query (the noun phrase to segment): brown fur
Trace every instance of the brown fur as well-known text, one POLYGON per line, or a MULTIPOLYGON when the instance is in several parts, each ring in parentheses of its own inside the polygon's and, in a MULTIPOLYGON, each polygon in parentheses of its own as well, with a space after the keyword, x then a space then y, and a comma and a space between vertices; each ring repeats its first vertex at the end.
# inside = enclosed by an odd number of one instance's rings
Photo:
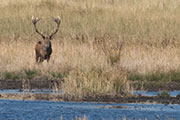
POLYGON ((43 40, 38 41, 36 44, 35 49, 36 57, 36 61, 37 63, 41 63, 45 60, 47 60, 47 63, 50 59, 51 53, 52 53, 51 40, 54 34, 55 35, 58 31, 60 23, 60 18, 54 18, 53 20, 57 23, 57 27, 55 31, 49 36, 46 36, 46 37, 38 31, 37 26, 36 28, 36 23, 41 19, 36 18, 32 18, 32 19, 36 32, 41 35, 42 39, 43 40))
POLYGON ((37 43, 35 47, 36 57, 36 62, 39 62, 37 63, 42 62, 46 59, 47 61, 48 62, 50 58, 52 52, 51 43, 50 39, 47 37, 46 36, 45 40, 41 40, 37 43))

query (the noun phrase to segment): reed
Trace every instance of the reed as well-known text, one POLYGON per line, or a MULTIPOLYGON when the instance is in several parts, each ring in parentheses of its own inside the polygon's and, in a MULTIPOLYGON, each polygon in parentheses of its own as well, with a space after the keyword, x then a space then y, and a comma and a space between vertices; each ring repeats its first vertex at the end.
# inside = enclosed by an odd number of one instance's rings
POLYGON ((180 33, 180 23, 179 18, 180 4, 178 0, 171 1, 167 0, 158 0, 154 1, 142 0, 136 0, 132 1, 128 0, 93 0, 89 1, 75 0, 69 0, 68 2, 64 0, 12 0, 3 0, 0 4, 0 47, 0 74, 1 78, 17 79, 22 78, 32 79, 36 76, 46 76, 50 78, 59 77, 64 81, 61 86, 70 98, 77 95, 80 98, 86 95, 100 94, 123 95, 126 91, 128 94, 131 88, 128 78, 129 73, 135 73, 144 75, 158 71, 161 73, 167 73, 172 70, 179 70, 180 61, 180 49, 179 45, 180 33), (62 21, 59 32, 52 41, 52 46, 53 50, 52 57, 49 63, 44 62, 43 64, 39 65, 35 64, 34 44, 41 38, 36 34, 31 21, 32 15, 43 18, 42 22, 36 26, 44 33, 48 35, 55 27, 57 25, 51 22, 51 16, 60 16, 62 21))

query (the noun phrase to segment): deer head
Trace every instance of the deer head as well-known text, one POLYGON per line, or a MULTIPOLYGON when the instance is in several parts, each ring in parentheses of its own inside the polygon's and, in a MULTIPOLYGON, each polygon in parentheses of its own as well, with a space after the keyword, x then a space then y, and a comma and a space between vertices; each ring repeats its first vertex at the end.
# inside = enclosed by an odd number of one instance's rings
POLYGON ((47 62, 48 62, 50 58, 52 52, 51 41, 52 38, 58 31, 60 24, 61 20, 60 22, 60 17, 54 18, 53 16, 53 20, 57 25, 57 26, 55 30, 51 35, 47 36, 43 35, 42 33, 38 31, 37 26, 36 27, 37 22, 41 20, 40 18, 36 18, 32 17, 32 22, 36 31, 42 38, 42 40, 39 40, 36 44, 35 48, 36 58, 36 62, 38 63, 42 63, 46 58, 47 62))

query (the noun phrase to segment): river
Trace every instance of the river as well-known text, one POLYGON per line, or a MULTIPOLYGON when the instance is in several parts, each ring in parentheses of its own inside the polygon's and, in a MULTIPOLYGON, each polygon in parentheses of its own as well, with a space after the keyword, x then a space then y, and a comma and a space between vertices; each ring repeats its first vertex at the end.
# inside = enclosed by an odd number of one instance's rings
POLYGON ((177 120, 180 119, 180 105, 172 104, 168 105, 158 104, 149 104, 151 103, 143 104, 118 104, 114 103, 110 104, 102 103, 93 103, 81 102, 83 103, 77 102, 63 102, 41 101, 33 101, 13 100, 0 100, 0 120, 59 120, 62 115, 63 120, 72 120, 76 118, 77 117, 81 117, 82 119, 85 115, 89 120, 115 120, 119 119, 136 120, 140 120, 138 119, 145 120, 143 119, 152 120, 158 119, 166 120, 173 119, 177 120))

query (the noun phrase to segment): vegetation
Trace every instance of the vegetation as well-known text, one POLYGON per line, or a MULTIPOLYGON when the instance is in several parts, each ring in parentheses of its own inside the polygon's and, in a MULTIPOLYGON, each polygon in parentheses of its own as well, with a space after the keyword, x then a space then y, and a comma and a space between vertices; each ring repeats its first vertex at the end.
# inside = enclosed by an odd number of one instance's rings
POLYGON ((175 97, 180 98, 180 94, 179 94, 175 97))
POLYGON ((166 91, 161 92, 163 93, 158 94, 158 97, 170 97, 170 94, 166 91))
POLYGON ((20 74, 15 72, 4 72, 4 76, 2 76, 6 79, 14 79, 12 80, 19 79, 20 78, 20 74))
POLYGON ((167 0, 158 0, 154 1, 142 0, 93 0, 89 1, 77 0, 69 0, 68 2, 65 0, 12 0, 2 0, 0 4, 1 15, 0 16, 0 68, 0 77, 7 79, 15 79, 24 78, 31 79, 37 76, 46 76, 50 78, 61 78, 63 81, 61 86, 65 91, 65 96, 71 97, 78 96, 77 98, 81 98, 87 95, 100 95, 104 94, 113 95, 120 95, 129 94, 131 90, 130 81, 140 81, 144 80, 149 81, 179 81, 180 49, 180 33, 180 22, 178 18, 180 18, 180 4, 178 0, 171 1, 167 0), (43 64, 39 65, 35 64, 34 44, 41 38, 36 33, 33 27, 31 20, 32 15, 43 18, 37 25, 40 30, 46 34, 50 34, 54 29, 56 25, 51 19, 51 16, 60 16, 62 21, 58 34, 53 38, 52 43, 53 53, 49 63, 44 62, 43 64))

